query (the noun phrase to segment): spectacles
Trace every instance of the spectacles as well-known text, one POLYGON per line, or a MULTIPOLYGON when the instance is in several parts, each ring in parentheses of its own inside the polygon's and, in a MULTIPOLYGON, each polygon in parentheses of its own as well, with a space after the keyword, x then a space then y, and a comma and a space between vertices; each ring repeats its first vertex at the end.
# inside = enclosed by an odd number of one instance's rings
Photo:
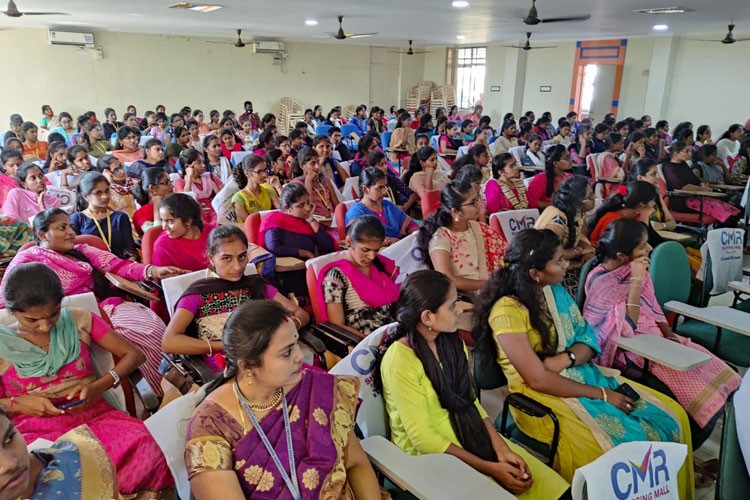
POLYGON ((251 170, 250 172, 255 174, 258 175, 263 175, 261 174, 265 173, 265 169, 261 170, 251 170))
POLYGON ((170 180, 166 180, 166 181, 157 182, 156 184, 162 186, 169 186, 172 184, 170 180))
POLYGON ((478 195, 470 202, 459 205, 462 207, 467 206, 471 206, 478 207, 480 203, 481 199, 482 198, 478 195))
POLYGON ((121 167, 117 167, 117 168, 112 169, 112 173, 115 174, 119 174, 123 172, 125 170, 121 167))

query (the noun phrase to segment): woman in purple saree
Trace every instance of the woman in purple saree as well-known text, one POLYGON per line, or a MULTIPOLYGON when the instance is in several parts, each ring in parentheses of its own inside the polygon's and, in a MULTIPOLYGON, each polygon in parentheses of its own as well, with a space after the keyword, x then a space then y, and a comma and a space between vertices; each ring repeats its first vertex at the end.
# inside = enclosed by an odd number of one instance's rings
POLYGON ((196 408, 188 427, 185 461, 193 495, 197 500, 240 498, 267 499, 381 499, 380 489, 370 464, 353 431, 359 382, 353 377, 336 377, 323 372, 302 370, 302 355, 295 326, 286 310, 274 301, 260 300, 245 303, 238 307, 226 323, 223 339, 228 365, 224 375, 209 385, 207 398, 196 408))

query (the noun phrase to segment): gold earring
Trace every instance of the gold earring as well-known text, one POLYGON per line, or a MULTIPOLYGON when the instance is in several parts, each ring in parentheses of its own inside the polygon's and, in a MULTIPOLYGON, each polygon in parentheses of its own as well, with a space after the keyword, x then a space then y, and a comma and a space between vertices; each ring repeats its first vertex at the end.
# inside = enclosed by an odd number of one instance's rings
POLYGON ((432 326, 430 323, 428 326, 428 330, 431 332, 433 331, 432 326))
POLYGON ((252 386, 253 384, 253 378, 251 374, 248 374, 247 379, 247 384, 248 386, 252 386))
POLYGON ((540 282, 539 278, 537 277, 536 276, 535 280, 538 285, 540 282))

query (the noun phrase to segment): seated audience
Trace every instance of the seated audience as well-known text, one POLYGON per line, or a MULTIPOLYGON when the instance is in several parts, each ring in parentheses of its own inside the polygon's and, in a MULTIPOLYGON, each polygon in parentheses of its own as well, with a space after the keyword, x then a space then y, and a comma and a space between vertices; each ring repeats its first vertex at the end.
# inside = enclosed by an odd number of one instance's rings
POLYGON ((61 207, 60 199, 47 193, 46 180, 41 168, 33 163, 23 163, 17 172, 16 178, 21 187, 13 188, 7 193, 2 206, 2 213, 23 222, 27 222, 38 213, 48 208, 61 207))
MULTIPOLYGON (((745 133, 744 128, 739 124, 733 124, 722 135, 716 145, 718 155, 730 171, 734 173, 736 161, 742 161, 740 153, 740 143, 745 133)), ((738 165, 737 167, 744 172, 748 165, 738 165)))
POLYGON ((303 148, 295 159, 292 166, 293 182, 303 184, 310 195, 310 200, 313 204, 314 209, 313 214, 327 221, 328 225, 332 219, 335 206, 338 202, 338 195, 331 179, 327 178, 321 171, 320 166, 320 158, 317 152, 312 148, 303 148))
POLYGON ((515 121, 506 120, 504 121, 499 135, 491 147, 493 156, 496 156, 502 153, 508 152, 510 148, 518 146, 518 130, 515 121))
POLYGON ((297 329, 284 307, 272 301, 261 300, 244 303, 229 317, 223 332, 223 341, 227 362, 225 372, 207 387, 208 396, 196 409, 188 426, 185 460, 192 493, 198 500, 215 498, 217 485, 221 483, 222 495, 228 498, 253 498, 259 495, 271 498, 355 498, 365 500, 377 500, 381 498, 377 479, 353 429, 357 405, 358 385, 356 378, 333 376, 321 371, 302 369, 303 354, 299 346, 297 329), (275 453, 290 461, 295 480, 263 480, 257 475, 263 471, 277 475, 281 466, 286 476, 287 466, 271 459, 268 451, 272 446, 275 453), (274 437, 283 435, 286 427, 289 443, 274 437))
POLYGON ((43 117, 40 120, 39 125, 41 129, 47 130, 59 126, 59 119, 54 113, 50 105, 43 105, 42 108, 43 117))
POLYGON ((392 322, 394 317, 393 310, 399 289, 395 282, 398 272, 398 268, 393 261, 378 254, 385 240, 385 228, 375 216, 365 215, 355 219, 347 228, 346 245, 348 249, 345 257, 323 267, 318 274, 318 281, 321 285, 323 293, 319 297, 323 318, 318 318, 323 322, 327 321, 351 331, 360 336, 367 335, 384 324, 392 322))
POLYGON ((520 169, 514 156, 506 151, 495 156, 492 163, 492 178, 487 181, 484 187, 484 195, 488 213, 490 214, 501 211, 527 209, 529 205, 526 193, 526 188, 520 177, 520 169))
MULTIPOLYGON (((610 133, 607 137, 605 143, 606 150, 598 155, 595 160, 597 164, 597 180, 602 179, 607 179, 613 181, 621 182, 624 178, 626 174, 620 162, 619 156, 623 149, 623 139, 621 135, 617 133, 610 133)), ((610 196, 616 191, 617 186, 610 183, 602 183, 602 198, 606 200, 610 196)))
POLYGON ((475 165, 482 173, 484 179, 484 173, 487 172, 486 178, 489 178, 489 173, 491 160, 487 145, 474 143, 468 150, 466 154, 455 160, 451 166, 451 173, 449 178, 454 181, 458 173, 461 169, 468 165, 475 165))
MULTIPOLYGON (((18 266, 4 276, 3 291, 6 306, 16 321, 12 326, 0 328, 0 358, 2 362, 2 407, 11 412, 14 427, 29 444, 40 438, 54 441, 83 424, 99 441, 115 466, 119 491, 129 495, 148 495, 153 498, 172 498, 174 482, 161 451, 142 422, 111 406, 103 397, 108 390, 116 387, 145 360, 142 352, 129 341, 113 332, 109 324, 90 311, 60 306, 65 292, 55 271, 40 263, 31 263, 18 266), (94 344, 111 353, 118 361, 110 371, 99 375, 94 370, 91 351, 94 344), (83 403, 70 407, 65 405, 79 401, 83 403)), ((51 479, 60 479, 60 469, 51 479)), ((105 479, 96 472, 98 482, 105 479)))
POLYGON ((521 165, 529 167, 545 167, 545 153, 541 150, 543 139, 537 134, 535 134, 530 136, 527 142, 527 147, 521 158, 521 165))
POLYGON ((125 212, 131 219, 136 210, 135 198, 132 192, 132 188, 136 183, 134 179, 128 177, 123 166, 117 158, 108 154, 99 158, 96 169, 105 176, 110 184, 110 209, 125 212))
POLYGON ((553 195, 552 204, 545 208, 533 227, 537 229, 548 229, 558 236, 565 258, 573 264, 567 270, 563 285, 573 296, 577 290, 580 272, 580 266, 590 258, 594 256, 595 250, 586 236, 586 222, 585 213, 594 208, 594 198, 593 191, 586 177, 576 175, 568 179, 561 184, 559 190, 553 195))
POLYGON ((175 141, 167 145, 165 154, 167 159, 174 164, 179 157, 181 152, 185 149, 190 148, 192 149, 190 143, 190 132, 185 128, 181 126, 174 127, 174 133, 175 141))
POLYGON ((133 194, 140 207, 133 215, 132 219, 137 233, 142 235, 154 226, 161 226, 159 206, 163 198, 173 193, 172 184, 166 171, 162 168, 152 167, 142 171, 140 180, 133 187, 133 194))
POLYGON ((437 170, 438 162, 438 154, 431 146, 423 146, 411 157, 408 172, 403 176, 403 180, 413 192, 417 194, 421 199, 424 195, 426 191, 439 191, 451 181, 443 172, 437 170))
POLYGON ((624 195, 619 192, 610 197, 598 208, 594 217, 589 224, 589 239, 592 245, 596 247, 601 236, 610 224, 617 219, 625 218, 648 223, 655 210, 655 206, 659 197, 657 189, 651 184, 645 181, 636 181, 628 184, 624 195))
POLYGON ((88 153, 88 154, 97 159, 113 150, 112 144, 108 138, 104 138, 102 129, 100 124, 96 123, 90 123, 84 126, 83 135, 83 145, 88 153))
POLYGON ((103 136, 105 140, 109 141, 113 135, 115 135, 119 129, 119 128, 123 126, 122 122, 117 121, 117 114, 114 109, 110 108, 106 108, 104 111, 106 121, 102 124, 103 136))
POLYGON ((126 171, 128 176, 135 179, 139 179, 143 170, 147 168, 162 168, 171 173, 175 172, 175 169, 164 156, 164 147, 160 140, 155 138, 146 140, 143 150, 145 156, 131 164, 126 166, 126 171))
POLYGON ((38 140, 38 127, 32 122, 24 122, 21 127, 20 132, 20 138, 23 142, 24 156, 24 161, 39 161, 44 160, 47 156, 47 151, 48 143, 43 141, 38 140))
POLYGON ((77 235, 86 234, 96 236, 102 239, 112 253, 118 257, 137 260, 138 253, 132 236, 133 232, 129 217, 125 212, 110 210, 110 183, 103 174, 96 172, 89 172, 83 176, 77 188, 77 212, 71 214, 70 218, 73 229, 77 235))
MULTIPOLYGON (((655 162, 649 158, 637 161, 634 165, 630 173, 630 180, 647 181, 656 187, 660 195, 657 199, 654 205, 654 212, 651 217, 649 223, 649 243, 653 247, 665 240, 655 232, 658 230, 663 231, 673 231, 676 227, 676 222, 662 196, 661 188, 659 184, 660 180, 658 176, 657 166, 655 162)), ((666 185, 664 185, 664 192, 666 192, 666 185)))
POLYGON ((0 154, 0 206, 4 201, 10 189, 19 188, 19 184, 16 178, 18 170, 23 163, 23 154, 15 149, 6 148, 0 154))
POLYGON ((176 180, 174 184, 174 188, 176 192, 181 193, 185 192, 190 193, 198 202, 201 207, 203 219, 207 224, 216 224, 217 216, 211 203, 213 199, 223 186, 220 180, 206 170, 201 154, 195 150, 191 149, 186 149, 181 153, 179 161, 185 173, 185 177, 176 180))
POLYGON ((446 126, 445 134, 440 136, 438 143, 438 152, 450 166, 451 165, 457 154, 459 148, 465 145, 460 136, 460 131, 458 125, 453 122, 448 122, 446 126))
POLYGON ((268 177, 264 158, 254 155, 245 157, 234 173, 234 178, 239 188, 238 192, 233 195, 231 201, 234 207, 238 222, 242 223, 250 214, 279 208, 278 196, 276 190, 266 183, 268 177))
POLYGON ((325 135, 315 135, 313 142, 313 147, 319 156, 321 165, 321 170, 326 177, 333 180, 336 187, 340 189, 344 186, 346 179, 350 176, 347 172, 334 157, 331 139, 325 135))
POLYGON ((334 155, 337 154, 340 161, 352 161, 353 156, 347 145, 342 141, 341 128, 333 126, 328 131, 328 136, 330 139, 334 155))
POLYGON ((427 218, 420 229, 419 244, 423 257, 430 267, 450 277, 458 290, 470 300, 472 295, 482 286, 502 261, 506 244, 504 240, 485 224, 478 222, 480 195, 470 183, 454 181, 442 189, 439 209, 427 218))
POLYGON ((350 167, 351 176, 359 177, 361 173, 367 166, 367 159, 370 153, 378 149, 378 143, 374 135, 368 133, 359 140, 358 147, 358 151, 353 160, 350 167))
POLYGON ((368 167, 361 173, 360 178, 361 199, 348 208, 346 215, 346 225, 359 216, 367 215, 376 216, 384 226, 386 234, 384 245, 387 246, 394 243, 404 236, 418 230, 417 224, 408 216, 392 201, 385 199, 388 187, 386 175, 379 169, 372 167, 368 167))
POLYGON ((196 200, 187 194, 176 193, 167 196, 162 199, 159 205, 159 217, 162 223, 163 230, 155 240, 152 257, 152 261, 155 266, 174 266, 191 271, 201 270, 210 266, 207 256, 207 243, 209 234, 215 225, 204 223, 202 216, 202 209, 196 200))
POLYGON ((397 314, 398 326, 394 335, 385 339, 385 351, 375 375, 381 382, 393 442, 409 455, 444 453, 452 455, 495 481, 519 498, 557 499, 569 488, 567 482, 521 447, 501 437, 477 397, 468 360, 467 349, 457 332, 457 320, 461 311, 457 304, 458 295, 452 281, 446 276, 434 271, 418 271, 409 276, 403 284, 399 297, 397 314))
POLYGON ((534 176, 529 185, 527 191, 527 196, 529 208, 537 208, 541 211, 551 204, 552 197, 563 181, 571 177, 570 171, 572 167, 570 155, 566 148, 561 145, 553 145, 547 152, 545 163, 545 171, 534 176))
POLYGON ((219 138, 214 135, 206 135, 203 139, 203 153, 205 168, 210 173, 219 178, 222 184, 226 184, 233 177, 233 168, 230 160, 223 156, 221 149, 221 142, 219 138))
MULTIPOLYGON (((383 152, 377 151, 372 151, 368 157, 368 167, 373 167, 379 170, 385 174, 387 183, 386 187, 387 197, 403 211, 408 214, 412 213, 412 209, 418 208, 419 197, 408 187, 402 179, 393 173, 389 167, 387 158, 383 152)), ((416 215, 421 219, 421 213, 416 215)))
POLYGON ((644 368, 644 358, 617 348, 619 338, 640 335, 653 335, 669 339, 710 355, 712 361, 687 371, 677 371, 656 362, 649 364, 646 385, 650 376, 657 379, 656 390, 663 384, 668 389, 667 394, 677 400, 687 412, 690 419, 693 449, 697 450, 710 435, 730 395, 739 387, 741 379, 729 366, 703 347, 673 332, 656 298, 649 272, 649 255, 651 250, 645 225, 638 221, 625 219, 615 221, 603 232, 597 251, 597 266, 588 275, 585 286, 586 300, 583 314, 596 333, 601 352, 597 360, 598 365, 620 369, 624 374, 631 370, 642 372, 644 368))
POLYGON ((47 157, 42 168, 45 174, 64 170, 68 168, 67 157, 67 145, 62 142, 56 141, 51 143, 50 142, 47 152, 47 157))
POLYGON ((122 126, 117 132, 117 142, 113 151, 112 155, 119 159, 122 163, 127 164, 135 162, 144 159, 144 150, 139 145, 141 137, 140 131, 136 128, 128 126, 122 126))
POLYGON ((64 166, 64 169, 50 170, 45 177, 54 187, 62 187, 68 189, 76 189, 83 175, 91 169, 91 164, 90 157, 84 146, 80 145, 76 145, 66 149, 64 166))
POLYGON ((243 151, 242 144, 239 142, 237 142, 237 138, 233 130, 229 128, 223 128, 220 133, 219 137, 221 141, 221 147, 222 155, 227 159, 231 161, 231 152, 239 152, 243 151))
POLYGON ((704 144, 700 148, 696 157, 697 162, 692 167, 693 173, 703 182, 710 184, 729 184, 733 181, 730 173, 724 163, 718 156, 716 146, 712 144, 704 144))
POLYGON ((165 353, 206 356, 208 364, 217 372, 223 368, 222 363, 214 359, 214 354, 223 353, 222 332, 225 323, 231 313, 242 304, 251 300, 267 299, 276 301, 288 311, 297 328, 301 328, 309 322, 309 314, 285 297, 258 275, 245 276, 245 269, 249 262, 248 241, 243 231, 234 225, 217 226, 211 233, 208 242, 208 255, 210 269, 205 278, 193 282, 185 291, 176 303, 174 313, 162 339, 162 348, 165 353))
MULTIPOLYGON (((621 377, 606 376, 591 360, 601 354, 595 332, 581 316, 572 298, 561 285, 567 265, 558 237, 552 231, 528 229, 516 235, 505 256, 504 266, 496 272, 479 295, 480 301, 475 312, 474 349, 483 351, 489 359, 496 358, 509 382, 510 392, 523 394, 553 410, 560 425, 559 443, 552 467, 570 482, 576 469, 591 462, 620 443, 635 441, 674 441, 688 444, 688 457, 677 478, 681 497, 694 490, 691 467, 692 457, 689 439, 689 425, 684 410, 670 398, 621 377), (625 382, 641 396, 637 402, 615 389, 625 382)), ((511 413, 520 430, 538 441, 549 443, 552 437, 552 420, 528 416, 511 407, 511 413)))
POLYGON ((415 143, 415 134, 410 125, 410 115, 407 113, 402 113, 398 118, 395 128, 391 137, 390 145, 390 149, 396 150, 396 156, 399 161, 407 161, 408 157, 415 152, 416 148, 415 143))

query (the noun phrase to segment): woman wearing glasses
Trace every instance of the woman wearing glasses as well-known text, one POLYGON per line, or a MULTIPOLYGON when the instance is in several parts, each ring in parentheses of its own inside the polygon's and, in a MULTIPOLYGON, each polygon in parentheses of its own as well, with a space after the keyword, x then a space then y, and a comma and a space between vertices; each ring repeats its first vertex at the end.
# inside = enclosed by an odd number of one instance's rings
POLYGON ((481 196, 469 182, 453 181, 442 189, 440 208, 428 218, 420 229, 419 244, 429 266, 451 278, 459 292, 474 294, 488 279, 501 263, 506 247, 505 241, 487 225, 479 222, 481 196))
POLYGON ((130 163, 135 162, 144 158, 144 150, 139 146, 141 135, 138 129, 128 126, 124 126, 119 129, 117 133, 117 143, 112 155, 119 159, 122 163, 130 163))
POLYGON ((280 208, 276 190, 267 183, 266 163, 263 157, 251 155, 243 159, 240 166, 234 170, 234 178, 240 190, 231 199, 237 216, 238 222, 242 223, 252 213, 280 208))
POLYGON ((155 167, 143 169, 139 182, 133 188, 133 192, 136 199, 141 206, 132 216, 133 223, 136 231, 141 236, 152 227, 162 224, 159 213, 159 205, 162 199, 173 192, 172 184, 167 173, 163 168, 155 167))

